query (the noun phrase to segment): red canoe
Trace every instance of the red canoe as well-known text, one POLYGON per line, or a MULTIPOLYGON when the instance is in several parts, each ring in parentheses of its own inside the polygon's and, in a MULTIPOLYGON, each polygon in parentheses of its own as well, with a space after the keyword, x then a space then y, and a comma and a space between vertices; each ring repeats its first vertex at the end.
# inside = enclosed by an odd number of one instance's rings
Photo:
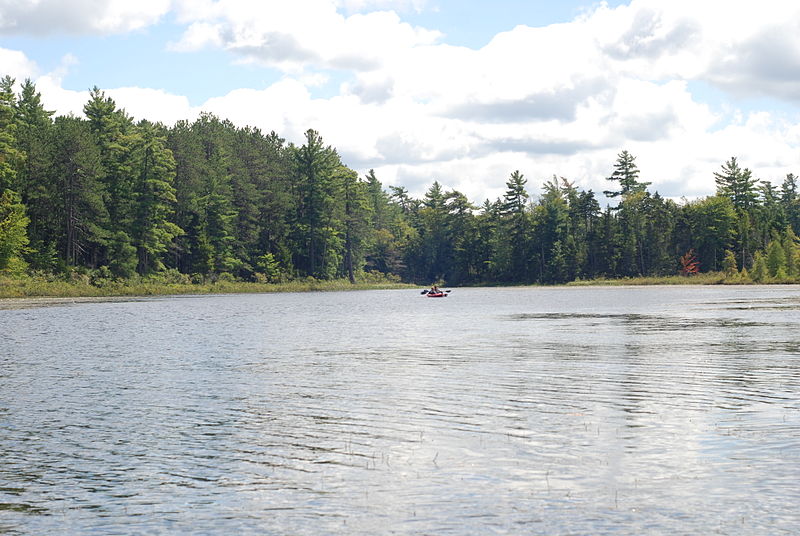
POLYGON ((436 298, 447 297, 447 294, 444 292, 432 293, 430 292, 426 294, 429 297, 436 298))

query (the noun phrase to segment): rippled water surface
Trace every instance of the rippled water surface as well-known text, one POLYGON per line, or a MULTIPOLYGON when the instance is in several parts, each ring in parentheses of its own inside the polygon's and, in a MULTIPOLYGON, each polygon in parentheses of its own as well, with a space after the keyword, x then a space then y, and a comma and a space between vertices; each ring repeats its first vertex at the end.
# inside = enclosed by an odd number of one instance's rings
POLYGON ((0 303, 0 534, 80 533, 342 534, 799 534, 800 526, 800 287, 767 287, 548 288, 544 289, 455 289, 447 299, 428 299, 414 290, 163 298, 29 307, 0 303))

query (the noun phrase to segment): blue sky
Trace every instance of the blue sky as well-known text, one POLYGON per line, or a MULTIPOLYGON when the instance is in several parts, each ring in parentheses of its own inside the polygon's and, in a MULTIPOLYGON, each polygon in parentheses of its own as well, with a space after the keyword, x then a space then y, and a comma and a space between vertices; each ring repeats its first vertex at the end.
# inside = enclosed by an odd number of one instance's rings
POLYGON ((31 77, 51 110, 79 115, 92 85, 102 88, 133 116, 171 123, 206 111, 299 141, 307 128, 314 128, 343 155, 344 162, 362 173, 373 167, 384 184, 403 185, 419 196, 435 179, 479 202, 502 194, 509 174, 517 168, 528 178, 532 194, 552 175, 565 176, 582 187, 602 191, 617 154, 625 148, 635 155, 642 174, 663 196, 692 198, 714 193, 713 172, 734 155, 760 178, 779 183, 787 172, 800 173, 800 7, 778 0, 748 3, 642 0, 589 1, 323 0, 264 1, 248 0, 113 0, 0 0, 0 70, 20 80, 31 77))

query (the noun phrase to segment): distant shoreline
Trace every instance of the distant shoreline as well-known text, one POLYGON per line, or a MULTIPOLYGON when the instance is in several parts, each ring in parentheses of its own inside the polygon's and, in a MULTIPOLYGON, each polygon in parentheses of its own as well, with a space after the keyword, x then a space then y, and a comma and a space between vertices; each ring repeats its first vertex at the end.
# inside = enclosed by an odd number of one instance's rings
POLYGON ((363 290, 407 288, 415 290, 419 286, 400 283, 382 282, 368 282, 352 284, 347 280, 317 281, 302 280, 277 284, 226 281, 213 283, 195 284, 134 283, 118 282, 100 287, 89 284, 60 281, 52 281, 0 279, 0 309, 3 301, 29 300, 33 302, 51 300, 88 302, 127 298, 131 299, 154 296, 233 294, 256 293, 363 290))
MULTIPOLYGON (((93 302, 141 298, 145 297, 179 295, 203 295, 289 292, 344 291, 394 289, 421 289, 424 285, 390 282, 367 282, 352 284, 346 280, 319 281, 315 280, 301 280, 284 283, 261 283, 226 281, 199 284, 177 283, 116 282, 103 286, 95 286, 84 282, 44 281, 33 279, 0 279, 0 309, 75 302, 93 302)), ((757 281, 739 277, 730 277, 718 272, 686 276, 645 277, 609 279, 578 280, 559 285, 487 284, 469 285, 464 287, 542 287, 622 286, 711 285, 799 284, 796 279, 757 281)))

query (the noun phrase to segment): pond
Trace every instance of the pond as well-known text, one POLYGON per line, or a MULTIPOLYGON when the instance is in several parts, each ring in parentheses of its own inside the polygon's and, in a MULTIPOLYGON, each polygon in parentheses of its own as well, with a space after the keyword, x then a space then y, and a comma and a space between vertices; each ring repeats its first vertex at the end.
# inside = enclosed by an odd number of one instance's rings
POLYGON ((172 297, 78 303, 0 302, 0 534, 84 533, 327 534, 798 534, 800 526, 800 286, 705 287, 701 286, 454 289, 446 299, 430 299, 413 290, 172 297))

